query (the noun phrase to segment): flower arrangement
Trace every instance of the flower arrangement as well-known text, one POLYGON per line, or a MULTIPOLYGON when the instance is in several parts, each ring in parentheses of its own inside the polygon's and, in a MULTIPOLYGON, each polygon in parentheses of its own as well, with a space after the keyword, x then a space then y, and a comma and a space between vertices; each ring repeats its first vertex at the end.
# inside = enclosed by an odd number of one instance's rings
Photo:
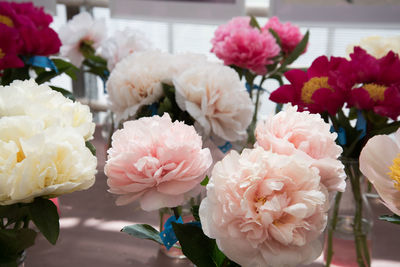
POLYGON ((95 180, 97 160, 92 153, 94 147, 89 143, 94 131, 94 126, 89 108, 66 98, 61 93, 56 92, 46 85, 38 85, 33 79, 25 81, 14 81, 10 86, 0 87, 0 160, 1 164, 0 173, 0 248, 0 263, 14 265, 25 249, 33 245, 37 232, 29 226, 31 220, 50 243, 55 244, 59 233, 59 218, 56 206, 48 199, 79 190, 84 190, 92 186, 95 180))
POLYGON ((122 195, 124 204, 139 198, 143 209, 150 210, 162 207, 172 207, 182 203, 183 195, 201 182, 207 188, 207 196, 199 206, 192 206, 193 221, 183 223, 179 209, 174 209, 174 215, 167 221, 165 230, 161 233, 149 225, 140 224, 124 227, 122 231, 139 238, 152 240, 161 244, 167 241, 170 248, 178 241, 183 253, 197 266, 290 266, 311 262, 319 256, 322 250, 322 244, 318 238, 325 229, 329 204, 329 192, 343 189, 343 167, 337 157, 341 150, 340 146, 335 144, 336 133, 331 133, 328 126, 320 116, 306 112, 298 113, 295 108, 289 108, 257 125, 257 146, 252 149, 246 149, 241 152, 231 151, 220 161, 216 163, 209 178, 201 179, 212 162, 207 148, 202 156, 203 160, 196 160, 196 170, 191 162, 202 154, 200 137, 196 135, 193 127, 184 125, 181 121, 172 123, 168 115, 161 117, 156 116, 126 122, 123 129, 116 132, 113 137, 113 146, 109 151, 109 158, 104 170, 109 177, 110 191, 122 195), (328 167, 336 166, 328 175, 323 174, 321 161, 331 162, 328 167), (287 128, 280 124, 281 119, 291 120, 290 124, 287 128), (319 134, 314 134, 314 125, 320 129, 319 134), (197 154, 189 157, 184 156, 189 152, 197 154), (143 132, 145 126, 152 130, 143 132), (185 163, 187 167, 175 168, 185 163), (166 195, 176 195, 173 199, 166 195), (286 134, 279 135, 282 129, 286 134))
POLYGON ((116 114, 116 124, 131 117, 136 118, 157 114, 162 115, 167 112, 173 120, 179 120, 196 127, 205 139, 209 137, 216 138, 231 142, 243 140, 246 136, 246 129, 251 121, 253 106, 247 93, 236 72, 228 67, 216 63, 208 62, 203 56, 194 54, 182 54, 174 55, 158 51, 147 50, 149 51, 137 52, 127 57, 117 64, 110 76, 106 88, 109 95, 110 109, 116 114))
MULTIPOLYGON (((0 45, 0 81, 1 85, 9 85, 13 80, 20 79, 18 80, 30 79, 33 71, 36 82, 43 83, 62 73, 65 73, 74 78, 76 68, 64 60, 57 58, 49 58, 50 56, 58 53, 61 45, 61 42, 58 35, 49 25, 53 19, 50 15, 45 13, 42 8, 38 8, 31 3, 19 3, 0 1, 0 34, 2 41, 0 45)), ((56 88, 52 88, 67 94, 62 88, 56 88)))
MULTIPOLYGON (((398 73, 400 69, 400 62, 399 55, 391 51, 381 58, 377 58, 369 54, 363 49, 355 46, 354 51, 350 56, 350 60, 338 57, 328 58, 324 56, 317 58, 306 72, 301 70, 291 70, 285 73, 285 77, 289 80, 290 84, 281 86, 271 94, 270 99, 278 103, 290 103, 298 106, 300 110, 307 110, 313 113, 320 113, 324 120, 332 123, 332 130, 338 133, 338 143, 343 149, 342 157, 358 160, 362 149, 369 139, 378 134, 388 134, 394 132, 400 125, 397 119, 400 114, 399 104, 400 98, 400 82, 398 73)), ((367 242, 365 227, 362 223, 362 210, 361 175, 360 171, 353 172, 346 168, 346 173, 350 182, 355 202, 355 211, 353 227, 357 256, 357 265, 362 266, 369 266, 370 262, 369 250, 365 248, 367 242)), ((332 257, 332 235, 335 230, 338 211, 340 204, 341 192, 336 197, 331 226, 328 237, 328 266, 332 257)))
POLYGON ((241 79, 245 79, 248 92, 251 99, 253 100, 253 91, 256 91, 255 104, 252 121, 248 129, 248 142, 251 146, 255 141, 254 132, 257 121, 257 117, 260 99, 260 94, 265 91, 262 87, 265 81, 269 79, 274 79, 283 85, 282 74, 287 71, 289 65, 293 63, 306 49, 308 41, 308 32, 303 36, 299 28, 289 22, 285 23, 281 23, 277 17, 270 18, 266 24, 261 28, 254 17, 235 17, 225 25, 220 25, 215 32, 214 37, 211 41, 213 46, 211 51, 219 58, 224 61, 224 64, 231 67, 237 71, 241 79), (259 84, 256 84, 258 78, 259 84))

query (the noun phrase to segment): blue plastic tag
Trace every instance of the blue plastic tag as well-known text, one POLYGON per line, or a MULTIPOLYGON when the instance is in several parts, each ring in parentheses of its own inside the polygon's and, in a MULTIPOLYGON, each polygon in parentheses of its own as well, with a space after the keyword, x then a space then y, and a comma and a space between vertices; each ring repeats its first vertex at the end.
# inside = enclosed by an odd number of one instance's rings
POLYGON ((172 226, 172 222, 183 224, 182 216, 177 219, 174 215, 170 217, 169 217, 165 223, 164 226, 164 231, 162 231, 159 235, 162 241, 167 249, 168 251, 178 240, 175 234, 172 226))
POLYGON ((359 139, 361 139, 366 136, 367 124, 367 123, 361 111, 358 111, 358 113, 356 125, 356 129, 359 131, 361 131, 361 135, 360 135, 359 139))
POLYGON ((148 107, 151 112, 151 116, 157 115, 158 113, 158 104, 156 103, 151 104, 149 107, 148 107))
POLYGON ((43 56, 32 56, 30 57, 25 59, 25 62, 30 65, 38 67, 47 68, 49 68, 53 70, 57 73, 58 73, 58 70, 53 61, 47 57, 43 56))
MULTIPOLYGON (((344 145, 346 145, 347 141, 345 129, 343 127, 339 127, 339 130, 337 131, 338 137, 337 136, 339 144, 343 146, 344 145)), ((332 132, 336 132, 333 126, 331 126, 330 131, 332 132)))
POLYGON ((217 147, 225 154, 231 149, 232 149, 232 145, 231 143, 227 141, 224 145, 220 146, 217 147))
POLYGON ((247 92, 250 93, 252 89, 260 90, 263 91, 267 91, 261 87, 257 86, 258 85, 253 85, 253 88, 250 88, 250 86, 246 81, 246 84, 245 84, 247 92))

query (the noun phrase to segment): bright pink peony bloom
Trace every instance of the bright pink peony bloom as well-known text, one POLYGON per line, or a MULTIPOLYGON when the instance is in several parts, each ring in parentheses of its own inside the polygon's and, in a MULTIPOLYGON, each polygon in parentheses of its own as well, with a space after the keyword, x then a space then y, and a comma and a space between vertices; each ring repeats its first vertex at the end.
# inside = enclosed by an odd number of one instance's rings
POLYGON ((278 35, 281 41, 281 43, 282 51, 286 54, 288 54, 293 51, 295 47, 299 44, 303 37, 303 35, 300 31, 299 27, 295 25, 293 25, 289 22, 285 23, 284 24, 279 21, 278 17, 274 16, 275 17, 270 18, 266 24, 262 29, 262 31, 267 31, 270 29, 274 30, 278 35))
POLYGON ((44 12, 43 7, 37 7, 32 4, 34 3, 10 3, 11 6, 18 15, 21 21, 22 20, 27 24, 33 23, 38 29, 47 28, 53 20, 52 16, 44 12))
POLYGON ((203 230, 206 235, 216 240, 218 246, 225 255, 242 266, 292 266, 309 263, 318 258, 322 250, 322 245, 318 238, 325 228, 327 220, 328 198, 326 189, 320 183, 320 177, 317 169, 311 166, 311 162, 306 158, 296 155, 289 156, 276 154, 259 147, 251 150, 246 148, 240 156, 236 151, 232 151, 221 161, 216 164, 212 172, 211 178, 207 186, 207 196, 201 203, 199 213, 203 230))
POLYGON ((330 191, 339 191, 344 192, 346 184, 345 181, 346 176, 344 170, 344 166, 338 158, 341 154, 343 150, 335 141, 337 137, 337 133, 331 133, 329 124, 325 123, 319 114, 311 114, 308 112, 296 112, 296 108, 290 106, 288 109, 268 118, 267 120, 258 123, 255 133, 256 137, 256 142, 255 146, 260 146, 265 149, 280 154, 287 155, 298 154, 311 162, 311 165, 319 169, 321 178, 321 183, 330 191))
POLYGON ((400 114, 400 60, 398 55, 393 52, 389 52, 385 57, 378 59, 368 54, 366 51, 359 47, 354 47, 354 53, 350 54, 351 60, 350 64, 351 64, 354 86, 359 87, 352 90, 350 94, 350 98, 348 102, 350 107, 354 106, 360 109, 371 110, 380 115, 389 117, 395 120, 400 114))
POLYGON ((279 54, 280 50, 279 46, 276 42, 275 38, 268 32, 261 32, 257 29, 251 27, 249 23, 251 18, 245 17, 238 17, 231 20, 228 24, 219 26, 215 33, 214 37, 211 41, 213 46, 211 51, 215 53, 217 57, 223 60, 225 65, 235 65, 242 68, 248 69, 258 74, 263 75, 267 73, 266 65, 273 63, 271 59, 279 54))
POLYGON ((7 68, 16 68, 23 67, 24 64, 17 54, 18 46, 18 42, 19 36, 16 30, 6 26, 0 23, 0 37, 2 41, 0 43, 0 70, 7 68))
POLYGON ((320 113, 326 111, 333 115, 342 107, 346 99, 346 93, 351 87, 351 80, 342 74, 345 70, 350 71, 349 64, 346 59, 332 56, 330 60, 325 56, 319 56, 312 64, 306 72, 297 69, 286 72, 285 76, 291 84, 282 86, 270 94, 270 100, 279 103, 290 103, 298 106, 300 111, 307 110, 313 113, 320 113))
POLYGON ((201 137, 196 132, 194 127, 186 125, 182 122, 176 122, 172 123, 170 118, 167 114, 162 117, 157 116, 149 117, 144 117, 138 120, 125 122, 123 129, 115 132, 112 138, 112 147, 108 151, 108 158, 104 170, 108 178, 107 182, 111 193, 120 195, 116 201, 116 205, 125 205, 139 198, 142 209, 147 211, 156 210, 163 207, 175 207, 182 204, 184 200, 184 194, 195 188, 204 178, 207 170, 213 162, 208 148, 202 149, 201 137))

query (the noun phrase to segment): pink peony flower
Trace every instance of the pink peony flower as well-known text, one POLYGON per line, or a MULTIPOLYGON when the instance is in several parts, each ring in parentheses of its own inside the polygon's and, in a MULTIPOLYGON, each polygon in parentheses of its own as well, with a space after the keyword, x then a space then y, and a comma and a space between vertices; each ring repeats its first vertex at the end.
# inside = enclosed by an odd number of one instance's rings
POLYGON ((19 68, 24 66, 23 61, 18 57, 17 53, 18 47, 17 45, 19 36, 16 30, 6 26, 0 23, 0 36, 2 40, 0 43, 0 70, 7 68, 19 68))
POLYGON ((320 113, 326 111, 333 115, 344 105, 346 98, 346 92, 349 91, 352 85, 350 79, 347 79, 347 75, 342 75, 346 71, 351 71, 348 61, 343 58, 333 57, 329 60, 325 55, 317 58, 306 72, 297 69, 286 72, 285 76, 291 84, 282 86, 270 94, 270 100, 279 103, 290 103, 298 106, 300 111, 307 110, 313 113, 320 113))
POLYGON ((371 110, 380 115, 390 117, 395 121, 400 114, 400 62, 399 55, 393 52, 389 52, 385 57, 378 59, 368 54, 366 51, 359 47, 354 47, 354 53, 350 54, 351 60, 351 66, 354 86, 358 88, 351 90, 350 98, 348 102, 350 107, 354 106, 360 109, 371 110))
POLYGON ((109 192, 120 195, 116 201, 116 205, 125 205, 139 198, 143 210, 150 211, 165 207, 174 207, 182 204, 184 200, 184 194, 195 188, 204 178, 207 170, 213 161, 208 148, 202 149, 201 137, 197 133, 193 127, 177 121, 173 123, 166 113, 163 117, 156 116, 150 117, 144 117, 138 120, 125 122, 123 129, 115 132, 112 138, 112 147, 108 151, 108 158, 104 170, 108 178, 109 192))
POLYGON ((204 233, 211 238, 215 238, 218 246, 225 255, 242 266, 292 266, 311 262, 319 256, 322 250, 322 246, 318 238, 326 226, 328 202, 326 189, 320 183, 320 177, 317 169, 311 166, 311 162, 306 158, 296 155, 287 156, 276 154, 258 147, 254 149, 245 149, 240 156, 236 151, 230 152, 224 159, 215 165, 207 189, 207 196, 201 203, 199 213, 204 233))
POLYGON ((394 135, 394 139, 386 135, 378 135, 371 138, 364 147, 360 155, 360 170, 374 186, 386 206, 393 212, 400 216, 400 128, 394 135))
POLYGON ((249 23, 251 18, 245 17, 238 17, 232 19, 228 24, 219 26, 215 33, 214 37, 211 41, 213 46, 211 51, 215 53, 217 57, 223 60, 225 65, 235 65, 242 68, 248 69, 258 74, 263 75, 267 73, 266 65, 273 63, 272 58, 279 54, 280 49, 274 37, 268 32, 261 32, 257 29, 251 27, 249 23))
POLYGON ((325 123, 319 114, 311 114, 308 112, 297 112, 297 108, 293 107, 289 107, 288 109, 268 118, 267 120, 258 123, 255 133, 256 137, 256 145, 275 153, 286 155, 298 154, 311 162, 311 165, 319 169, 321 178, 321 183, 330 191, 339 191, 344 192, 346 184, 345 181, 346 176, 344 170, 344 166, 338 158, 342 152, 342 148, 334 142, 337 137, 337 133, 331 133, 329 124, 325 123))
POLYGON ((295 25, 293 25, 289 22, 285 23, 284 24, 279 21, 278 17, 274 16, 274 17, 270 18, 266 24, 262 29, 262 31, 268 32, 270 28, 271 29, 275 31, 278 35, 281 41, 281 43, 282 51, 286 54, 288 54, 293 51, 295 47, 299 44, 303 37, 303 35, 300 31, 299 27, 295 25))

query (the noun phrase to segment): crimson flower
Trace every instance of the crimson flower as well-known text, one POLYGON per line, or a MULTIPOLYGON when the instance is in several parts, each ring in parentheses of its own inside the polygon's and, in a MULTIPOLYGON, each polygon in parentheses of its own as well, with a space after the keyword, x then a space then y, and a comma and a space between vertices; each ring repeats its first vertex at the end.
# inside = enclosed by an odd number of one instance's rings
POLYGON ((330 60, 325 56, 319 56, 312 64, 306 72, 297 69, 286 72, 285 76, 291 84, 282 86, 270 94, 270 100, 279 103, 290 103, 298 106, 299 111, 309 110, 312 113, 320 113, 326 111, 333 115, 336 114, 337 110, 343 106, 346 98, 346 93, 349 89, 350 82, 347 78, 340 74, 343 70, 348 70, 349 64, 346 59, 332 56, 330 60))
POLYGON ((350 107, 357 107, 358 109, 371 110, 380 115, 389 117, 394 120, 400 115, 400 60, 398 55, 391 51, 383 58, 378 59, 368 54, 366 51, 359 47, 355 47, 354 52, 350 55, 351 59, 350 65, 351 64, 354 86, 355 87, 350 93, 348 103, 350 107))
POLYGON ((16 68, 23 67, 24 64, 17 54, 18 44, 18 40, 19 36, 17 31, 0 23, 0 36, 5 36, 8 38, 1 38, 2 40, 0 43, 0 70, 7 68, 16 68))

